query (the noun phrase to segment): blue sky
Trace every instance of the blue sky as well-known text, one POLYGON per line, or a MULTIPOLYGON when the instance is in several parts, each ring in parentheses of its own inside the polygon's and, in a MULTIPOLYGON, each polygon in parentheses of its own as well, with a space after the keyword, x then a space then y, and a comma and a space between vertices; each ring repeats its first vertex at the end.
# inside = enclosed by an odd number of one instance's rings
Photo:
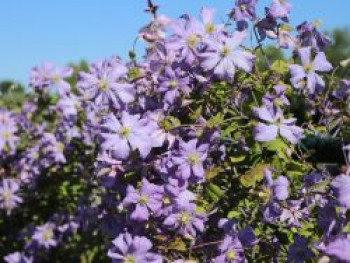
MULTIPOLYGON (((64 65, 70 62, 76 62, 84 58, 91 62, 108 57, 115 54, 125 57, 133 42, 139 28, 147 22, 148 16, 143 11, 146 0, 62 0, 58 1, 36 0, 5 0, 0 3, 1 14, 0 21, 1 42, 0 47, 0 79, 10 79, 17 80, 25 84, 27 81, 30 68, 45 61, 50 61, 59 65, 64 65)), ((293 13, 291 17, 292 25, 306 20, 322 19, 324 30, 336 27, 350 26, 350 0, 290 0, 293 6, 293 13)), ((185 12, 197 15, 202 5, 216 7, 219 16, 224 17, 225 13, 233 4, 234 0, 155 0, 161 7, 160 12, 174 18, 185 12)), ((260 0, 260 6, 267 4, 271 0, 260 0)))

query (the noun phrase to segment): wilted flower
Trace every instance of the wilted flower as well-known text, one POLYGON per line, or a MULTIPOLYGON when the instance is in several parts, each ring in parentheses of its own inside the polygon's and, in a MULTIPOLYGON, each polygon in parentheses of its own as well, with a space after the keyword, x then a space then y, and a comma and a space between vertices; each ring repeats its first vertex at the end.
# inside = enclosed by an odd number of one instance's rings
POLYGON ((301 46, 308 47, 312 46, 311 47, 315 50, 317 51, 322 50, 326 47, 330 45, 332 42, 330 38, 319 31, 317 28, 318 23, 317 22, 311 23, 305 22, 296 27, 299 34, 298 37, 299 43, 300 41, 301 46))

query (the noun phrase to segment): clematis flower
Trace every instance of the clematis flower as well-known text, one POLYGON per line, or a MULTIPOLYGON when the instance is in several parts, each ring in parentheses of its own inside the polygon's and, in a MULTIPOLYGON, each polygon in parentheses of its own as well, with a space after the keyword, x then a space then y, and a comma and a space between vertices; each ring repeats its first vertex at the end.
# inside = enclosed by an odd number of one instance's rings
POLYGON ((294 243, 289 247, 288 252, 288 262, 298 263, 302 263, 307 261, 307 260, 311 259, 315 256, 311 249, 308 246, 308 242, 305 238, 298 236, 300 235, 295 235, 294 238, 294 243))
POLYGON ((270 108, 271 107, 276 106, 287 105, 287 106, 291 104, 285 94, 285 92, 287 88, 287 86, 283 85, 275 85, 273 88, 274 93, 272 94, 266 94, 262 99, 263 104, 270 108))
POLYGON ((108 251, 108 255, 112 260, 113 263, 162 263, 163 261, 162 256, 149 252, 152 248, 152 244, 150 240, 145 237, 139 236, 133 236, 129 233, 125 233, 121 234, 116 238, 112 242, 114 246, 108 251))
POLYGON ((305 47, 309 47, 311 46, 314 50, 318 51, 322 51, 326 47, 332 44, 332 42, 330 38, 322 33, 317 29, 317 24, 319 23, 309 23, 305 21, 301 24, 297 26, 298 35, 297 37, 301 46, 305 47))
POLYGON ((339 84, 340 84, 340 89, 335 90, 333 93, 334 97, 341 100, 341 99, 346 100, 350 97, 350 80, 346 79, 342 79, 344 80, 341 80, 339 84))
POLYGON ((13 209, 23 202, 23 199, 19 196, 17 195, 20 188, 19 182, 17 180, 13 179, 3 179, 0 188, 0 208, 6 210, 7 214, 10 214, 13 209))
POLYGON ((17 252, 12 253, 7 255, 4 257, 4 261, 7 263, 31 263, 33 262, 33 258, 25 256, 24 254, 17 251, 17 252))
POLYGON ((205 32, 204 26, 199 22, 191 17, 187 16, 170 22, 169 27, 173 30, 174 34, 169 40, 168 38, 167 46, 173 50, 180 52, 182 58, 189 64, 193 63, 197 54, 197 50, 202 42, 202 38, 205 32))
POLYGON ((48 92, 49 87, 56 87, 59 94, 63 96, 69 93, 71 88, 69 83, 65 79, 71 77, 73 73, 73 68, 68 67, 60 68, 56 67, 51 63, 47 62, 42 65, 38 67, 32 68, 30 75, 30 86, 36 89, 34 90, 48 92))
POLYGON ((330 256, 332 256, 342 261, 343 262, 349 262, 350 260, 350 239, 345 236, 340 236, 336 237, 330 241, 328 243, 322 251, 326 254, 330 256))
POLYGON ((131 215, 131 219, 141 222, 148 220, 150 216, 150 213, 155 213, 161 208, 162 204, 162 189, 158 186, 154 184, 150 183, 146 179, 142 179, 142 185, 140 190, 136 190, 133 186, 129 185, 127 188, 127 193, 125 198, 122 203, 126 206, 134 205, 134 209, 132 211, 131 215))
POLYGON ((0 154, 3 153, 14 153, 16 146, 19 141, 19 139, 17 135, 16 134, 18 130, 17 123, 16 125, 16 120, 11 112, 4 110, 0 110, 0 154))
POLYGON ((203 163, 207 157, 207 153, 209 145, 207 144, 202 144, 197 147, 198 141, 196 138, 186 143, 185 141, 180 142, 179 149, 178 153, 171 159, 178 167, 178 171, 177 176, 182 179, 187 180, 193 177, 197 181, 204 181, 204 172, 203 163))
POLYGON ((134 101, 135 97, 135 91, 134 86, 125 80, 128 69, 118 61, 102 61, 91 65, 89 73, 83 72, 79 72, 79 80, 77 84, 78 89, 80 90, 85 100, 93 101, 98 107, 109 106, 119 110, 123 105, 134 101))
POLYGON ((288 226, 300 227, 301 225, 300 221, 308 216, 308 211, 307 207, 302 208, 302 202, 298 200, 292 200, 288 202, 288 208, 284 208, 280 216, 280 220, 283 222, 286 222, 288 226))
POLYGON ((189 202, 189 204, 176 207, 168 217, 164 220, 163 225, 175 231, 186 238, 192 239, 196 237, 197 232, 204 232, 204 222, 206 218, 204 214, 197 213, 195 210, 197 206, 189 202))
POLYGON ((222 244, 219 247, 219 251, 220 255, 215 258, 214 259, 214 263, 241 263, 245 262, 244 251, 241 243, 238 238, 239 237, 228 235, 224 238, 224 239, 222 244))
POLYGON ((340 205, 348 209, 350 209, 350 190, 349 192, 350 186, 350 176, 342 174, 342 175, 337 176, 332 182, 331 185, 337 199, 340 205))
POLYGON ((45 247, 46 249, 57 246, 57 241, 55 240, 55 236, 54 231, 56 227, 55 224, 51 223, 46 223, 46 224, 36 227, 36 229, 32 237, 32 239, 38 243, 41 246, 45 247))
POLYGON ((316 88, 324 88, 325 84, 321 76, 316 73, 321 72, 328 72, 332 70, 332 65, 328 62, 324 53, 322 52, 317 53, 317 54, 313 61, 311 61, 311 47, 303 47, 298 50, 299 55, 302 63, 302 65, 298 65, 294 64, 289 66, 290 71, 291 75, 291 81, 295 88, 302 88, 306 87, 309 93, 312 94, 316 91, 316 88))
POLYGON ((104 151, 111 150, 116 157, 122 159, 126 159, 129 155, 131 150, 138 149, 140 154, 142 158, 146 158, 151 150, 152 146, 152 141, 150 135, 151 132, 147 126, 147 121, 140 118, 140 115, 132 115, 125 111, 123 111, 121 115, 121 120, 117 120, 116 116, 112 114, 109 115, 106 122, 101 126, 107 131, 100 134, 104 141, 101 146, 104 151))
POLYGON ((189 86, 189 84, 190 80, 188 76, 184 75, 184 71, 183 73, 180 68, 178 68, 174 70, 172 68, 168 67, 164 70, 164 73, 160 75, 158 79, 159 85, 158 91, 159 91, 164 94, 164 100, 167 104, 172 105, 173 105, 176 99, 180 97, 181 94, 188 96, 191 90, 189 86))
POLYGON ((288 17, 291 10, 291 5, 286 1, 288 0, 273 0, 272 4, 268 9, 268 15, 275 19, 280 18, 286 21, 288 21, 288 17))
POLYGON ((295 144, 303 137, 303 129, 299 127, 294 125, 296 119, 294 118, 285 119, 282 112, 280 108, 274 109, 269 109, 266 107, 259 108, 254 108, 253 111, 258 118, 266 122, 266 124, 261 122, 258 123, 254 130, 254 137, 256 141, 260 141, 264 142, 274 140, 279 135, 287 139, 290 143, 295 144))
POLYGON ((213 36, 215 35, 223 32, 224 26, 223 24, 217 25, 214 24, 214 21, 215 9, 206 7, 202 7, 200 14, 202 21, 204 25, 205 34, 210 35, 208 36, 213 36))
POLYGON ((241 48, 240 45, 246 36, 245 32, 236 31, 232 37, 226 38, 222 41, 218 40, 206 40, 207 48, 204 53, 200 54, 201 60, 201 65, 205 71, 213 71, 214 74, 220 78, 225 79, 232 80, 235 74, 237 68, 241 69, 249 73, 252 69, 255 58, 255 56, 241 48))
POLYGON ((236 0, 235 3, 235 7, 231 12, 229 17, 235 21, 241 21, 250 20, 252 21, 256 19, 256 6, 257 0, 236 0))

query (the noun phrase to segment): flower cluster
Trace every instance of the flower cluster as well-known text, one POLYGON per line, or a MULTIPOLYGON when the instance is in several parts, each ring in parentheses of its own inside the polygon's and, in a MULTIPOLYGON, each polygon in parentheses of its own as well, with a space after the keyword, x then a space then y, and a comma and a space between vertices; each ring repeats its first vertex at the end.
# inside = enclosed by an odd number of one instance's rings
POLYGON ((30 85, 34 92, 29 92, 20 109, 9 107, 0 109, 0 212, 4 214, 0 221, 1 255, 7 263, 28 262, 101 262, 108 261, 124 263, 165 262, 306 262, 310 260, 329 260, 350 261, 349 211, 350 207, 350 146, 349 122, 350 81, 336 76, 323 50, 332 41, 321 33, 316 24, 304 22, 293 31, 288 19, 292 8, 287 0, 273 0, 260 18, 257 9, 257 0, 236 0, 228 16, 229 22, 216 24, 215 9, 203 7, 198 19, 187 14, 173 20, 157 14, 158 7, 148 0, 152 21, 140 30, 138 39, 143 39, 147 46, 145 55, 139 60, 134 51, 130 51, 130 61, 126 62, 115 56, 81 68, 66 67, 62 68, 46 63, 31 70, 30 85), (270 39, 278 48, 290 50, 291 58, 269 61, 263 52, 265 39, 270 39), (245 46, 250 32, 255 39, 253 49, 245 46), (260 67, 261 62, 266 63, 267 68, 260 67), (328 146, 333 150, 328 157, 328 146))

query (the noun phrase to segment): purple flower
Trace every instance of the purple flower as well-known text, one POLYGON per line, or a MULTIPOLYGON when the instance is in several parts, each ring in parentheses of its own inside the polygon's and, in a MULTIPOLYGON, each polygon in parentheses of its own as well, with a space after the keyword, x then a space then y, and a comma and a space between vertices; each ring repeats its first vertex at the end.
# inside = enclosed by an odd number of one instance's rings
POLYGON ((310 94, 313 94, 316 90, 316 88, 324 88, 325 84, 321 76, 316 73, 321 72, 328 72, 332 70, 332 65, 328 62, 324 53, 322 52, 317 53, 313 61, 311 61, 311 47, 305 47, 298 50, 302 65, 298 65, 294 64, 289 66, 290 71, 291 75, 291 81, 295 88, 302 88, 306 87, 310 94))
POLYGON ((122 203, 126 206, 135 205, 132 213, 131 214, 131 219, 135 220, 140 222, 148 220, 150 216, 150 213, 155 213, 161 208, 162 204, 162 189, 158 186, 154 184, 150 183, 145 179, 143 179, 142 184, 140 190, 136 190, 133 186, 129 185, 127 188, 127 193, 125 198, 122 203))
POLYGON ((170 28, 174 31, 174 35, 167 41, 167 46, 172 49, 180 52, 182 58, 188 63, 193 63, 197 54, 197 49, 200 45, 202 41, 202 38, 205 32, 203 25, 193 18, 187 16, 173 21, 169 24, 170 28))
POLYGON ((3 258, 6 263, 32 263, 34 259, 26 257, 23 253, 18 252, 14 252, 14 253, 9 254, 3 258))
POLYGON ((289 247, 288 252, 288 262, 293 263, 303 263, 310 259, 314 258, 314 253, 309 249, 308 245, 308 241, 304 238, 299 236, 300 235, 295 235, 294 238, 294 243, 289 247))
POLYGON ((130 154, 130 150, 138 150, 142 158, 146 158, 150 152, 152 147, 152 141, 150 136, 151 132, 147 124, 147 120, 140 118, 140 115, 131 115, 127 112, 123 110, 120 121, 112 114, 109 115, 106 122, 102 126, 108 132, 103 132, 101 135, 104 141, 101 147, 104 151, 109 150, 113 151, 113 155, 121 159, 126 159, 130 154))
POLYGON ((133 85, 126 82, 126 74, 128 70, 125 66, 118 61, 104 61, 93 64, 90 68, 90 73, 80 72, 80 79, 76 86, 81 90, 84 99, 92 101, 98 106, 111 106, 119 110, 123 105, 134 101, 135 97, 135 90, 133 85))
POLYGON ((342 175, 337 176, 332 182, 331 185, 337 199, 340 205, 348 209, 350 209, 350 176, 342 174, 342 175))
POLYGON ((314 50, 318 51, 322 50, 327 46, 329 46, 332 42, 329 37, 321 33, 317 28, 317 27, 316 23, 309 23, 305 21, 297 27, 298 35, 298 39, 301 45, 302 46, 306 47, 310 47, 311 46, 314 50))
POLYGON ((204 173, 203 163, 207 157, 207 153, 209 145, 207 144, 202 144, 197 147, 198 141, 197 139, 193 139, 188 142, 181 141, 179 146, 179 150, 176 155, 171 159, 178 167, 177 177, 182 179, 187 180, 194 177, 195 181, 203 181, 205 172, 204 173))
POLYGON ((303 137, 303 129, 299 127, 294 125, 296 119, 294 118, 285 119, 282 112, 280 108, 274 109, 275 108, 269 109, 266 107, 262 107, 260 108, 254 108, 253 110, 256 116, 261 120, 265 121, 267 124, 259 122, 254 130, 254 137, 256 141, 260 141, 265 142, 274 140, 279 135, 287 139, 290 143, 295 144, 303 137))
POLYGON ((341 99, 346 100, 350 95, 350 80, 346 79, 342 79, 344 80, 341 80, 339 84, 340 84, 340 88, 333 92, 334 97, 341 100, 341 99))
POLYGON ((288 192, 289 182, 287 178, 283 176, 278 176, 274 182, 272 186, 274 198, 278 200, 285 200, 288 198, 289 194, 288 192))
POLYGON ((324 253, 330 256, 333 256, 340 260, 341 260, 345 262, 350 262, 350 239, 344 236, 338 236, 329 242, 323 250, 324 253))
POLYGON ((189 204, 176 207, 168 217, 164 220, 163 224, 167 227, 174 230, 186 238, 192 239, 196 237, 196 232, 203 232, 204 228, 205 215, 195 212, 196 206, 190 203, 189 204))
POLYGON ((20 186, 17 180, 13 179, 3 179, 0 188, 0 208, 6 210, 7 214, 10 214, 13 209, 23 202, 23 199, 17 195, 18 190, 19 192, 20 186))
POLYGON ((180 68, 178 68, 174 70, 172 68, 168 67, 164 69, 164 73, 160 75, 158 79, 159 85, 159 86, 158 90, 163 93, 164 93, 164 101, 171 105, 174 104, 175 100, 180 97, 181 92, 187 96, 190 94, 189 81, 190 81, 188 76, 184 75, 184 71, 183 73, 180 68))
POLYGON ((241 263, 245 262, 244 251, 241 243, 238 238, 239 237, 228 235, 224 238, 224 239, 222 244, 219 247, 219 253, 221 254, 214 259, 214 263, 241 263))
POLYGON ((291 10, 291 5, 286 1, 288 0, 273 0, 273 1, 272 5, 268 8, 268 15, 275 19, 280 18, 284 20, 288 20, 288 16, 291 10))
POLYGON ((283 222, 286 222, 288 226, 291 226, 300 227, 301 225, 300 221, 308 216, 308 211, 307 207, 303 208, 301 208, 302 202, 298 200, 293 200, 288 202, 288 208, 286 208, 282 209, 282 212, 280 216, 280 220, 283 222))
POLYGON ((235 3, 236 6, 235 7, 230 14, 230 16, 233 20, 238 21, 251 20, 252 22, 255 18, 256 20, 256 13, 255 8, 257 1, 258 0, 236 0, 235 3))
POLYGON ((223 24, 217 25, 214 24, 214 21, 215 9, 210 8, 206 7, 202 7, 200 15, 204 25, 205 33, 208 35, 214 35, 219 33, 223 31, 224 27, 224 25, 223 24))
POLYGON ((288 99, 285 94, 285 92, 287 88, 287 86, 283 85, 276 85, 273 87, 274 93, 275 94, 266 94, 263 98, 262 100, 264 105, 265 105, 268 107, 278 106, 285 105, 290 105, 290 103, 288 99))
POLYGON ((36 89, 34 90, 47 92, 48 87, 53 86, 57 87, 58 92, 61 96, 69 93, 71 88, 69 83, 64 79, 71 77, 73 73, 73 69, 69 67, 59 68, 48 62, 40 66, 41 67, 36 67, 31 70, 30 82, 30 86, 36 89))
POLYGON ((8 152, 13 153, 15 150, 17 142, 18 144, 19 139, 16 135, 18 129, 15 118, 13 116, 11 112, 4 110, 0 109, 0 154, 3 152, 8 152))
POLYGON ((124 233, 126 234, 121 234, 111 242, 115 246, 108 251, 108 255, 112 260, 113 263, 160 263, 164 261, 159 255, 149 252, 152 247, 151 241, 145 237, 137 236, 132 236, 128 233, 124 233))
POLYGON ((52 223, 46 223, 46 224, 39 226, 37 226, 35 231, 32 237, 32 239, 38 243, 41 246, 48 248, 57 246, 57 241, 55 240, 55 236, 54 231, 56 226, 52 223))
POLYGON ((236 31, 232 37, 225 38, 221 41, 212 39, 206 41, 207 47, 206 51, 200 55, 201 59, 201 65, 205 71, 213 71, 219 78, 232 80, 235 74, 237 68, 243 69, 245 71, 249 73, 252 69, 255 58, 255 56, 241 48, 240 45, 246 36, 245 32, 236 31))

